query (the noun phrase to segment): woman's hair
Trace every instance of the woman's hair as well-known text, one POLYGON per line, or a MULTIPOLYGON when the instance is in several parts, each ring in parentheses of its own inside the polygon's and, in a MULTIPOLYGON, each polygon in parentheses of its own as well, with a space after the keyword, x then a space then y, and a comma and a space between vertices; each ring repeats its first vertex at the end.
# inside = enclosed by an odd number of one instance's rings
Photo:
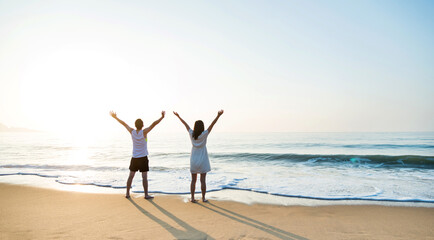
POLYGON ((197 140, 197 139, 204 130, 204 125, 203 121, 199 120, 195 122, 193 133, 192 135, 195 140, 197 140))
POLYGON ((143 121, 141 119, 137 119, 135 122, 135 127, 136 125, 137 130, 141 130, 143 127, 143 121))

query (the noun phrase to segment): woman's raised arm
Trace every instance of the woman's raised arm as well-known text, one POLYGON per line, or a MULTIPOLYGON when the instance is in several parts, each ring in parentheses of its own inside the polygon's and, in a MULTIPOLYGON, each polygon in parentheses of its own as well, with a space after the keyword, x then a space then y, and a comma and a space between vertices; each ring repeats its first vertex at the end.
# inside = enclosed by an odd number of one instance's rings
POLYGON ((210 133, 213 127, 219 118, 224 112, 224 110, 220 110, 219 112, 218 110, 218 114, 217 116, 211 124, 208 129, 208 133, 210 133))
POLYGON ((190 128, 188 124, 180 117, 178 113, 174 111, 175 112, 173 112, 175 116, 177 116, 182 123, 183 123, 187 130, 188 132, 190 129, 190 128))

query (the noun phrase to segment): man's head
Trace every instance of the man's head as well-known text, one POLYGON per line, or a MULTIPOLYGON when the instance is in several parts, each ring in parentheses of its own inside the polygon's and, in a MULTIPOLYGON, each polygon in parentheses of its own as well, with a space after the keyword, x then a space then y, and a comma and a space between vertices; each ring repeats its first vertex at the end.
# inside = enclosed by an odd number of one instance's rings
POLYGON ((135 125, 137 130, 141 130, 143 127, 143 121, 141 119, 137 119, 135 122, 135 125))

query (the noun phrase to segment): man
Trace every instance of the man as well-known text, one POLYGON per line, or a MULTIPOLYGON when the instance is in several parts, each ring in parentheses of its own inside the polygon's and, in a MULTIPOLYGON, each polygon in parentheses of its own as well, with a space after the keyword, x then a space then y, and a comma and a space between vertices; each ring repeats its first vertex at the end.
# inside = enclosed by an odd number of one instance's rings
POLYGON ((132 156, 129 167, 130 173, 127 182, 126 198, 130 198, 130 190, 132 182, 136 172, 139 170, 142 174, 142 178, 145 196, 144 199, 150 199, 154 197, 148 194, 148 186, 147 173, 149 170, 149 165, 147 145, 147 135, 157 124, 161 122, 165 115, 165 111, 161 111, 161 117, 157 120, 152 123, 149 127, 142 130, 143 126, 143 122, 140 118, 135 121, 136 130, 130 127, 123 121, 118 118, 115 112, 111 111, 110 115, 114 118, 120 123, 128 130, 132 137, 133 145, 133 151, 132 156))

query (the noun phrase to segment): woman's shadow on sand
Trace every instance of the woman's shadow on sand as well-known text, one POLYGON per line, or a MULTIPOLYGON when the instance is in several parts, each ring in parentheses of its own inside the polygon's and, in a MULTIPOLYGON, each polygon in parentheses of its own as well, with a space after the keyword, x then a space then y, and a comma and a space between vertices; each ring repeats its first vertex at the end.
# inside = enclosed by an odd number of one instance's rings
POLYGON ((131 198, 127 199, 141 212, 152 220, 157 223, 173 235, 177 239, 207 239, 212 240, 215 239, 205 233, 198 230, 194 228, 169 212, 155 203, 152 199, 148 200, 151 204, 155 206, 158 210, 173 220, 178 224, 186 230, 180 230, 172 226, 166 222, 160 219, 144 209, 131 199, 131 198))

